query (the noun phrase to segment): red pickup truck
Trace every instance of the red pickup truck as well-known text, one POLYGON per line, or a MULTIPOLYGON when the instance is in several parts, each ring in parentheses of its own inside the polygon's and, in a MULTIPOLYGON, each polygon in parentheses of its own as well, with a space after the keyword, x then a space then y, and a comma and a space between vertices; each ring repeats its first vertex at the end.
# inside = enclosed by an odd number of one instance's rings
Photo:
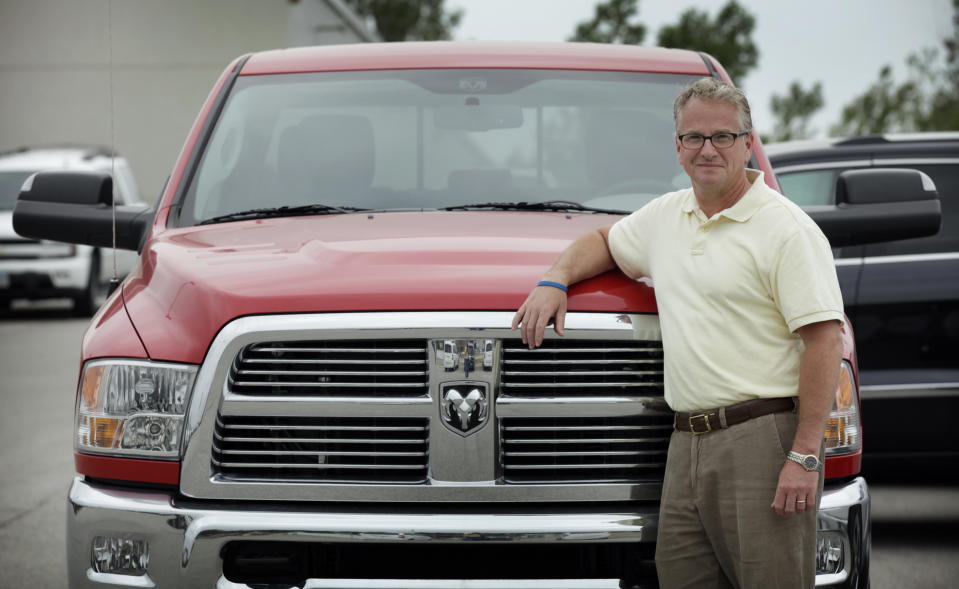
MULTIPOLYGON (((572 239, 688 182, 675 157, 671 104, 680 88, 702 76, 729 77, 709 55, 686 51, 622 46, 476 42, 368 45, 291 49, 242 56, 226 68, 199 114, 162 195, 149 213, 112 206, 109 174, 43 172, 26 181, 14 215, 15 229, 23 235, 138 250, 141 263, 98 311, 84 337, 75 426, 76 475, 68 496, 68 564, 71 587, 655 587, 654 547, 660 489, 672 417, 663 400, 662 347, 653 288, 614 271, 571 288, 565 338, 551 334, 539 350, 524 349, 509 319, 544 271, 572 239)), ((862 441, 853 332, 847 327, 841 382, 827 432, 826 487, 819 510, 818 585, 868 587, 870 502, 860 471, 862 441)), ((842 174, 838 204, 811 212, 835 245, 931 233, 939 227, 939 204, 934 188, 916 171, 898 170, 879 177, 869 171, 842 174)), ((776 180, 757 138, 753 164, 775 188, 776 180)))

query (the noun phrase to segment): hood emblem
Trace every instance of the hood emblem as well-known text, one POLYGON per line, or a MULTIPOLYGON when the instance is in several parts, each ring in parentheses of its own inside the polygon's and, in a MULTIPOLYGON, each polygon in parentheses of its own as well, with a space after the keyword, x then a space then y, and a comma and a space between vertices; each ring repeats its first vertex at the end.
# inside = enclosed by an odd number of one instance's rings
POLYGON ((488 418, 489 403, 486 384, 480 383, 456 383, 458 384, 444 385, 443 390, 441 412, 444 423, 450 429, 464 436, 472 433, 484 425, 488 418))

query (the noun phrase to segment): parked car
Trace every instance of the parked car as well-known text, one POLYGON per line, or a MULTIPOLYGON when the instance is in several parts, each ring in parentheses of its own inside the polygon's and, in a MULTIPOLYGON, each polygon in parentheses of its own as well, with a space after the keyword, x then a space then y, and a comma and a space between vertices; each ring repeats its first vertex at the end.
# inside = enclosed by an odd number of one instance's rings
MULTIPOLYGON (((0 154, 0 309, 8 308, 14 299, 71 298, 75 313, 90 316, 105 292, 105 287, 114 274, 114 261, 112 248, 59 242, 52 239, 41 240, 24 238, 15 233, 12 224, 13 209, 23 183, 36 172, 54 170, 116 173, 116 198, 118 204, 146 207, 140 198, 134 176, 126 160, 103 148, 84 146, 22 148, 0 154)), ((123 278, 136 262, 136 252, 116 250, 117 278, 123 278)))
POLYGON ((908 168, 921 171, 934 182, 942 202, 942 229, 933 236, 837 248, 837 263, 846 311, 856 329, 865 436, 864 470, 873 478, 918 475, 937 478, 957 478, 957 470, 943 466, 959 464, 959 429, 951 422, 959 412, 959 132, 857 137, 767 145, 767 152, 786 195, 801 205, 830 205, 836 202, 836 178, 845 171, 908 168))
MULTIPOLYGON (((672 103, 681 88, 704 76, 730 79, 715 58, 691 51, 617 45, 436 42, 302 48, 245 55, 227 67, 198 116, 154 216, 117 208, 119 247, 142 251, 139 264, 93 320, 84 338, 75 428, 76 471, 67 508, 68 575, 72 587, 420 586, 655 587, 655 534, 666 452, 674 418, 663 398, 663 351, 654 290, 615 270, 571 287, 564 337, 549 333, 542 347, 530 351, 509 327, 513 314, 548 267, 573 239, 689 182, 675 158, 672 103)), ((826 435, 825 488, 819 508, 817 583, 823 586, 868 587, 870 530, 868 485, 862 477, 857 367, 852 328, 843 330, 842 375, 826 435)), ((922 235, 939 228, 938 200, 916 171, 878 178, 870 172, 851 176, 844 205, 813 212, 827 234, 851 244, 870 240, 877 227, 898 236, 922 235)), ((98 203, 110 178, 92 173, 71 182, 60 173, 43 173, 20 196, 13 222, 20 233, 102 244, 112 216, 98 203)), ((778 186, 758 138, 752 164, 778 186)))

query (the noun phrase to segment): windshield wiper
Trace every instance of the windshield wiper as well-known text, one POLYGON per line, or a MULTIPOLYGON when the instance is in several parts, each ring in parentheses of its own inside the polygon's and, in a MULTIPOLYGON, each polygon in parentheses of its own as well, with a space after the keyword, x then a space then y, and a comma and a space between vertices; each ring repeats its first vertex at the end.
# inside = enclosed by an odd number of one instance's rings
POLYGON ((533 211, 572 211, 594 213, 615 214, 619 215, 628 213, 628 211, 590 207, 573 201, 561 200, 551 200, 539 202, 498 202, 476 203, 444 207, 440 210, 454 211, 459 210, 510 210, 533 211))
POLYGON ((309 204, 311 205, 270 207, 245 210, 214 217, 200 221, 198 225, 211 224, 232 221, 267 218, 294 216, 301 216, 331 214, 347 214, 352 212, 367 211, 371 209, 345 206, 341 207, 322 204, 309 204))

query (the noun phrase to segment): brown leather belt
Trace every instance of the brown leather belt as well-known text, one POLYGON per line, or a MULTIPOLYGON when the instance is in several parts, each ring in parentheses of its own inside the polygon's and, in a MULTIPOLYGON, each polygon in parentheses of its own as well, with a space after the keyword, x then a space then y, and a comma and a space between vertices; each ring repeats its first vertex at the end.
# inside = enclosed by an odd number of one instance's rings
POLYGON ((777 398, 751 400, 720 408, 704 411, 687 413, 683 412, 675 412, 674 428, 681 431, 702 434, 712 431, 729 427, 760 416, 785 411, 791 411, 798 405, 795 397, 781 397, 777 398))

